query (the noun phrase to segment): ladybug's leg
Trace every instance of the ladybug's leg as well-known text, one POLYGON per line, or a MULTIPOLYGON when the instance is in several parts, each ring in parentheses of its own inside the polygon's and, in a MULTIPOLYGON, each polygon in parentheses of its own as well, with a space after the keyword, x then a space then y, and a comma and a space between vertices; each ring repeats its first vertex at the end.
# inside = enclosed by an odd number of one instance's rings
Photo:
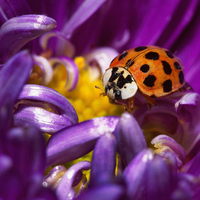
POLYGON ((179 91, 188 91, 189 90, 194 91, 192 87, 186 82, 185 83, 182 88, 179 89, 179 91))
POLYGON ((151 106, 156 106, 156 101, 152 98, 149 96, 143 94, 143 95, 147 102, 148 109, 150 110, 151 108, 151 106))
POLYGON ((132 97, 128 100, 127 111, 129 111, 129 112, 133 111, 134 107, 134 96, 132 97))

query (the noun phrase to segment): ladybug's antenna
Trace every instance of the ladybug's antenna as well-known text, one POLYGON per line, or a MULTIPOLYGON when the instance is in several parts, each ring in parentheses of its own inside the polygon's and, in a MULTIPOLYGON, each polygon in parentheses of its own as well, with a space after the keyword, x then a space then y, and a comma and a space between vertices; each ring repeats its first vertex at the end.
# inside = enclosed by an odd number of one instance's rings
POLYGON ((95 86, 95 88, 99 89, 103 92, 99 95, 107 96, 107 95, 103 90, 103 89, 97 86, 95 86))

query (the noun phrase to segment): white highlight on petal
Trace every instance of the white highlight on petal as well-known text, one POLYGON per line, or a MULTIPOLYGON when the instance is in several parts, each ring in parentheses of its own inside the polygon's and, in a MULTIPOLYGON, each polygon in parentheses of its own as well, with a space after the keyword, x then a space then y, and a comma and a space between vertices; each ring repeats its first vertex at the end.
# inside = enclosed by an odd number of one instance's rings
POLYGON ((142 159, 143 162, 147 162, 148 160, 152 160, 153 158, 153 152, 152 151, 148 151, 148 153, 143 156, 142 159))

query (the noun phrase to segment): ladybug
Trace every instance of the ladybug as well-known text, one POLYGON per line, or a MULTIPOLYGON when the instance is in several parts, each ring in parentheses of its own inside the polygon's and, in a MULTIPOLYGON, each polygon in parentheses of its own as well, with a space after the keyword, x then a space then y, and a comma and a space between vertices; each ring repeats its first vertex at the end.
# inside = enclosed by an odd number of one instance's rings
POLYGON ((133 108, 134 102, 133 98, 137 91, 138 91, 146 98, 147 102, 153 105, 156 105, 154 98, 160 97, 164 97, 182 88, 185 83, 182 63, 180 61, 173 53, 166 49, 154 46, 140 46, 135 48, 125 51, 121 54, 113 59, 109 67, 106 71, 103 76, 103 85, 105 89, 105 94, 109 99, 111 103, 115 103, 126 102, 127 107, 132 110, 133 108))

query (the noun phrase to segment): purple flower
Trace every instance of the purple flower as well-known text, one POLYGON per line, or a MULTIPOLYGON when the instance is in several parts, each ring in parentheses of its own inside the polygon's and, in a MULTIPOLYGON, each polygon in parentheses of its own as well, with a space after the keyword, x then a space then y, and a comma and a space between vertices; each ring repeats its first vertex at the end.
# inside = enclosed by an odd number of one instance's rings
POLYGON ((199 185, 199 167, 200 163, 199 142, 199 95, 200 87, 198 83, 199 71, 199 12, 200 4, 198 0, 188 1, 171 0, 164 2, 154 0, 143 2, 129 0, 117 3, 111 0, 84 0, 70 2, 61 0, 49 3, 42 1, 27 1, 21 0, 17 2, 12 1, 1 1, 0 26, 0 60, 1 64, 0 79, 0 117, 1 121, 0 148, 0 182, 1 186, 0 197, 4 199, 34 199, 38 198, 51 199, 170 199, 198 199, 200 194, 199 185), (141 45, 155 45, 169 49, 179 57, 183 63, 186 81, 194 90, 185 86, 181 92, 174 93, 168 97, 156 99, 157 105, 148 110, 145 99, 138 93, 135 98, 135 110, 130 114, 125 112, 119 117, 112 113, 113 105, 105 104, 103 99, 97 99, 97 93, 90 89, 90 85, 95 84, 100 87, 100 77, 108 67, 110 60, 122 51, 141 45), (79 158, 94 150, 91 163, 79 158), (46 133, 52 134, 46 145, 42 135, 46 133), (91 168, 90 181, 85 178, 84 171, 91 168), (69 166, 69 161, 71 165, 67 170, 64 166, 57 165, 64 164, 69 166), (147 148, 152 148, 152 143, 157 149, 153 151, 147 148), (47 167, 49 172, 44 177, 44 172, 47 167), (74 159, 80 159, 78 163, 74 164, 74 159), (50 171, 52 165, 56 166, 50 171))

